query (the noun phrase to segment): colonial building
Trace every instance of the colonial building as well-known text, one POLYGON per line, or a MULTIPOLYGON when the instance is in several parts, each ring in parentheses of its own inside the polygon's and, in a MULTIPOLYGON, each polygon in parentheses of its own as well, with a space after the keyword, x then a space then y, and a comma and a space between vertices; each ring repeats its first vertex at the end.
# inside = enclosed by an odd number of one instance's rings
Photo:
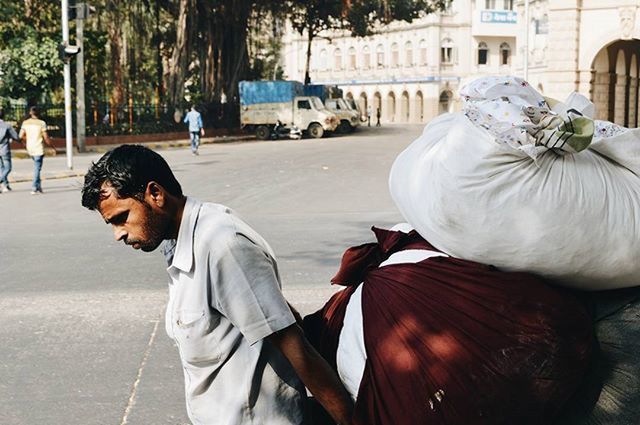
MULTIPOLYGON (((364 112, 370 104, 375 112, 380 107, 383 122, 426 122, 438 114, 459 108, 458 88, 468 80, 483 75, 527 75, 530 83, 548 96, 563 99, 572 91, 579 91, 594 101, 600 118, 635 127, 638 121, 638 71, 640 51, 640 29, 636 19, 640 9, 638 0, 530 0, 527 14, 524 0, 454 0, 447 11, 427 16, 411 23, 397 22, 379 29, 373 37, 355 38, 343 33, 324 34, 312 43, 311 82, 340 85, 347 97, 355 100, 364 112)), ((283 52, 285 76, 291 79, 303 80, 307 38, 289 30, 285 35, 283 52)))

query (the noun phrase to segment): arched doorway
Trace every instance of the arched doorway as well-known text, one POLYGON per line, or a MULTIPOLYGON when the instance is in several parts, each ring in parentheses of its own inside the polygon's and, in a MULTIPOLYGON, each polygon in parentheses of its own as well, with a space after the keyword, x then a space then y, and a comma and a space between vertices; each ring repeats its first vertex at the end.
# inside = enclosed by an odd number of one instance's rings
MULTIPOLYGON (((358 107, 360 114, 362 118, 366 118, 367 116, 368 108, 369 104, 366 92, 362 92, 359 97, 358 103, 358 107)), ((373 110, 372 112, 372 116, 374 114, 373 110)))
POLYGON ((453 93, 447 89, 440 94, 439 101, 439 114, 441 114, 451 112, 452 102, 453 93))
POLYGON ((415 109, 414 107, 415 115, 415 121, 420 122, 420 123, 424 122, 424 102, 423 95, 421 91, 418 91, 415 96, 415 109))
POLYGON ((372 121, 376 119, 378 111, 380 111, 380 117, 382 117, 384 112, 382 105, 382 101, 380 92, 375 92, 374 95, 373 100, 373 104, 372 121))
POLYGON ((387 111, 386 118, 388 122, 393 122, 395 121, 396 109, 396 98, 394 93, 393 92, 389 92, 387 96, 387 111))
POLYGON ((409 95, 407 91, 404 91, 401 96, 401 100, 400 119, 401 122, 409 122, 410 120, 410 112, 409 95))
POLYGON ((640 52, 640 40, 634 39, 632 40, 617 40, 602 48, 596 55, 592 63, 591 98, 596 108, 596 114, 595 118, 610 121, 629 127, 638 127, 638 108, 639 69, 638 52, 640 52))

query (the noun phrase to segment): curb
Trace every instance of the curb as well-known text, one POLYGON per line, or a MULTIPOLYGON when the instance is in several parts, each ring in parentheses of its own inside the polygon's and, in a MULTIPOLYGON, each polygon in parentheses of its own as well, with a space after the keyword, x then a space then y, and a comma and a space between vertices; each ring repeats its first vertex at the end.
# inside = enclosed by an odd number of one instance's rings
MULTIPOLYGON (((173 148, 190 147, 190 139, 181 140, 139 143, 154 150, 159 150, 173 148)), ((201 144, 229 143, 243 141, 256 140, 254 135, 246 135, 244 136, 228 136, 205 138, 201 139, 201 144)), ((70 170, 51 173, 42 172, 41 180, 49 180, 79 177, 83 177, 87 173, 70 170)), ((96 153, 104 153, 120 145, 100 145, 96 146, 88 146, 85 152, 81 154, 74 151, 74 155, 80 155, 96 153)), ((28 182, 32 180, 32 175, 21 175, 12 173, 9 179, 11 183, 15 183, 28 182)), ((12 150, 12 158, 27 159, 30 157, 25 150, 12 150)), ((57 148, 58 155, 62 155, 66 154, 66 149, 62 148, 57 148)), ((49 157, 56 156, 51 154, 51 149, 45 149, 45 156, 49 157)))
MULTIPOLYGON (((141 144, 155 150, 160 150, 169 148, 190 147, 190 139, 182 140, 150 142, 140 143, 141 144)), ((206 138, 202 138, 200 144, 229 143, 243 141, 256 140, 255 135, 243 135, 241 136, 226 136, 206 138)), ((104 153, 120 145, 112 144, 110 145, 95 145, 87 146, 85 151, 81 154, 100 153, 104 153)), ((12 157, 19 159, 26 159, 30 158, 25 149, 12 149, 12 157)), ((66 153, 66 148, 56 148, 58 156, 66 153)), ((54 156, 51 152, 50 148, 45 147, 45 156, 49 157, 54 156)), ((73 154, 80 154, 76 149, 73 154)))

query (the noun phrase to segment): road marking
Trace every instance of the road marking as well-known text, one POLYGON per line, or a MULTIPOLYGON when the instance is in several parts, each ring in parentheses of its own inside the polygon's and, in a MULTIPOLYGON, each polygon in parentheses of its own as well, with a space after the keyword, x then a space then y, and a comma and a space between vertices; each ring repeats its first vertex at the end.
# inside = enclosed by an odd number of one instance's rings
POLYGON ((124 412, 120 425, 126 425, 128 422, 128 417, 135 403, 137 388, 139 384, 144 367, 145 367, 156 335, 160 320, 156 320, 154 327, 152 332, 146 349, 144 354, 135 380, 132 389, 128 402, 127 406, 124 412))

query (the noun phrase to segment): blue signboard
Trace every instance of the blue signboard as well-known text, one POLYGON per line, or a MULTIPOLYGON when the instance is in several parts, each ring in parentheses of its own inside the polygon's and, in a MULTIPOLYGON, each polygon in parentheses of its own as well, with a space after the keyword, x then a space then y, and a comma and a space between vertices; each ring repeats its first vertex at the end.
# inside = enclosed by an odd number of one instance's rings
POLYGON ((481 23, 494 23, 517 24, 517 12, 513 11, 501 10, 482 10, 481 13, 481 23))

